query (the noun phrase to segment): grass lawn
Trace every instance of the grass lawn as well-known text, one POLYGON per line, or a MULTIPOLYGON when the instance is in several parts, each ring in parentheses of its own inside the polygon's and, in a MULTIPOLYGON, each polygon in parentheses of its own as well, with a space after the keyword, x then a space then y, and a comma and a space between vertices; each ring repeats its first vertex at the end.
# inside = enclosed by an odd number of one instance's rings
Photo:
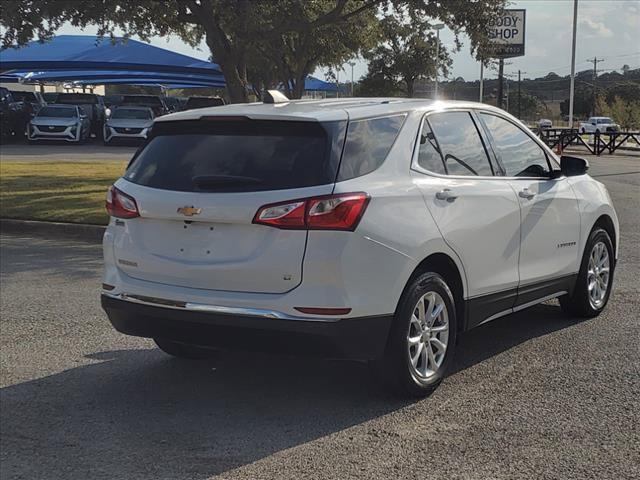
POLYGON ((105 162, 95 163, 63 162, 59 163, 39 162, 0 162, 0 217, 17 219, 57 221, 96 224, 105 224, 109 221, 104 208, 105 194, 107 189, 123 172, 127 162, 105 162))

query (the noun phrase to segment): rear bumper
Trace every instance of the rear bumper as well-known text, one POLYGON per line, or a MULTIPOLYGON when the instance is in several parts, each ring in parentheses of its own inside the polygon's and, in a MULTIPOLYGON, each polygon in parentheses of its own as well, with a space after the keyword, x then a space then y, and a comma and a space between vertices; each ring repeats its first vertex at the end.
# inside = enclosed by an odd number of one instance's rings
POLYGON ((101 300, 102 306, 115 329, 127 335, 151 338, 160 338, 226 349, 264 351, 276 353, 286 353, 366 360, 376 358, 383 354, 393 317, 391 315, 335 319, 283 318, 208 312, 149 305, 130 301, 103 294, 101 300))

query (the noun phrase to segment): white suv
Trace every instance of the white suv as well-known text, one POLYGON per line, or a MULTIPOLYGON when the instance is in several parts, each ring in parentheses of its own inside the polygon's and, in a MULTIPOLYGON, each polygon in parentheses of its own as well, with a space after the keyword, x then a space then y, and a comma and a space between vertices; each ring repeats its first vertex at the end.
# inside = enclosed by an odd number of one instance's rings
POLYGON ((618 244, 618 220, 605 186, 586 175, 587 161, 569 156, 558 159, 531 131, 505 112, 482 104, 404 99, 345 99, 234 105, 181 112, 156 119, 149 139, 107 194, 107 209, 112 217, 104 238, 103 306, 116 329, 127 334, 153 338, 163 351, 181 357, 204 357, 215 347, 314 353, 372 361, 388 384, 411 395, 425 395, 436 387, 451 364, 458 336, 470 328, 558 296, 563 309, 577 316, 596 316, 604 309, 611 291, 618 244))

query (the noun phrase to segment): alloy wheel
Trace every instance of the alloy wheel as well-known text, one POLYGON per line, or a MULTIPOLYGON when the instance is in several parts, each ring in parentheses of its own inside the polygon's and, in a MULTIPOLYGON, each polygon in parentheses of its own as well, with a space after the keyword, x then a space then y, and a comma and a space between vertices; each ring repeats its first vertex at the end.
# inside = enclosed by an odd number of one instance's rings
POLYGON ((589 300, 591 307, 597 310, 603 306, 607 294, 610 277, 610 262, 608 249, 604 243, 600 241, 593 246, 589 259, 587 274, 587 287, 589 296, 589 300))
POLYGON ((449 318, 446 304, 441 295, 434 291, 429 291, 420 298, 412 311, 407 338, 407 349, 409 364, 414 375, 423 379, 427 379, 435 375, 445 359, 449 336, 449 318))

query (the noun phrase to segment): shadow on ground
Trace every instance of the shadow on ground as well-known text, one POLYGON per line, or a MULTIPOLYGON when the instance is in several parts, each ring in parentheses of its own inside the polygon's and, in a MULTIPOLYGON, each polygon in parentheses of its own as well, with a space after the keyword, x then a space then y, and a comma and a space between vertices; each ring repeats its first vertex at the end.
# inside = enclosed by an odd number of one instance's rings
MULTIPOLYGON (((202 362, 171 359, 155 349, 107 351, 87 356, 96 363, 67 370, 54 375, 4 388, 0 391, 2 436, 1 445, 3 478, 185 478, 202 479, 255 461, 269 455, 377 418, 414 403, 391 397, 380 391, 364 364, 237 353, 223 354, 216 360, 202 362)), ((556 305, 542 305, 527 312, 497 320, 462 337, 453 375, 530 339, 570 326, 576 322, 564 318, 556 305)))
POLYGON ((53 242, 37 237, 14 235, 2 237, 2 253, 0 257, 0 277, 4 283, 10 281, 12 276, 23 272, 32 273, 37 273, 43 281, 49 277, 58 277, 68 279, 96 278, 96 289, 99 285, 99 273, 102 267, 101 246, 85 242, 68 240, 65 247, 58 242, 53 242))

